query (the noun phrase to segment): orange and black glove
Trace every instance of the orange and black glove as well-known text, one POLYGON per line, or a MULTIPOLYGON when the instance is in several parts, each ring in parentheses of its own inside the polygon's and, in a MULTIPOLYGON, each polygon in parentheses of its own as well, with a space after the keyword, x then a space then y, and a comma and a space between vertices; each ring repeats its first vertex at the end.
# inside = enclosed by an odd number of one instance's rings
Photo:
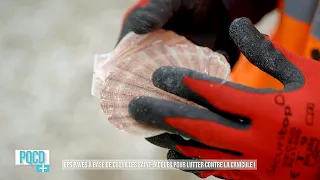
POLYGON ((250 62, 262 70, 276 78, 284 84, 284 89, 280 91, 272 89, 256 89, 229 82, 221 84, 222 80, 217 78, 207 76, 187 69, 170 67, 162 67, 153 73, 153 82, 156 87, 190 100, 208 109, 203 109, 174 102, 147 97, 141 97, 132 101, 129 105, 129 111, 133 118, 142 123, 166 130, 177 135, 163 134, 155 137, 147 138, 152 144, 171 149, 168 155, 169 159, 193 158, 200 159, 257 159, 257 170, 252 171, 245 170, 223 171, 219 170, 201 171, 193 171, 202 178, 212 175, 227 179, 242 180, 320 180, 320 174, 320 118, 320 82, 320 66, 319 62, 296 55, 286 50, 258 31, 247 18, 241 18, 236 20, 231 24, 229 32, 235 43, 250 62), (191 138, 189 141, 182 139, 179 135, 191 138))

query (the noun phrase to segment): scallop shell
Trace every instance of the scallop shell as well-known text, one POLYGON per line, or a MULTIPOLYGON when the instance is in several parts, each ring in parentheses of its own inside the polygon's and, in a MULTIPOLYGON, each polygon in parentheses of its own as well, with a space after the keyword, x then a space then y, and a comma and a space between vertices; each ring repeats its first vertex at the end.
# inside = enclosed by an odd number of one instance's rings
POLYGON ((228 78, 230 71, 230 66, 224 56, 208 48, 195 45, 184 37, 178 35, 171 31, 159 30, 145 35, 138 35, 132 32, 125 36, 115 49, 112 52, 95 56, 93 81, 92 88, 92 94, 100 99, 101 107, 103 111, 108 117, 109 122, 119 129, 136 135, 151 136, 159 134, 164 131, 156 129, 137 122, 131 118, 128 109, 128 105, 131 100, 138 96, 146 96, 169 100, 191 105, 198 106, 192 102, 169 93, 155 87, 151 80, 153 72, 161 66, 168 66, 181 67, 189 69, 212 76, 224 79, 228 78))

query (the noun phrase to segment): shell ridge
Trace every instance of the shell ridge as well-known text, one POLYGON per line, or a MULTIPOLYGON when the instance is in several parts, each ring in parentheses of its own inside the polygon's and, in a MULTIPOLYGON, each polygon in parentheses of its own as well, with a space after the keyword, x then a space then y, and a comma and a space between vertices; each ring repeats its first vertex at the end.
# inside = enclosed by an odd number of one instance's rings
POLYGON ((152 80, 152 75, 154 71, 162 66, 170 66, 186 68, 202 73, 221 78, 228 78, 230 71, 230 66, 224 56, 206 47, 202 47, 194 44, 186 38, 175 33, 176 32, 160 29, 151 33, 143 35, 139 35, 131 32, 125 36, 111 53, 95 56, 93 79, 91 91, 100 98, 100 104, 102 111, 106 114, 108 121, 117 128, 127 132, 142 135, 145 137, 151 134, 156 135, 163 131, 139 123, 132 119, 128 111, 128 105, 131 100, 138 96, 146 96, 173 101, 188 105, 205 108, 193 102, 173 94, 167 92, 154 86, 152 80))

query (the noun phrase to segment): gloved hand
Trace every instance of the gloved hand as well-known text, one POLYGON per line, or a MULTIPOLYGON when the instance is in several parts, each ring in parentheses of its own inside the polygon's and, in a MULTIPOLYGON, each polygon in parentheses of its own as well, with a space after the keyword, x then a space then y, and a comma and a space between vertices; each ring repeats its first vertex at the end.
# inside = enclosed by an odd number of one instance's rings
POLYGON ((185 105, 174 102, 146 97, 141 97, 132 101, 129 105, 129 111, 133 118, 140 122, 166 130, 177 135, 164 134, 147 139, 152 143, 165 148, 173 149, 168 153, 168 158, 173 159, 185 158, 208 159, 257 159, 257 171, 205 171, 193 172, 204 178, 212 175, 227 179, 242 180, 320 180, 320 143, 320 124, 319 119, 320 93, 320 66, 319 62, 296 55, 284 49, 257 30, 247 18, 241 18, 234 21, 230 27, 230 34, 235 43, 250 62, 262 70, 276 78, 284 84, 284 89, 280 91, 269 89, 256 89, 228 82, 221 84, 222 80, 204 75, 187 69, 168 67, 162 67, 153 73, 153 81, 154 85, 166 91, 188 99, 208 109, 203 109, 185 105), (179 135, 191 138, 189 141, 182 139, 179 135))
POLYGON ((228 33, 228 29, 231 22, 227 9, 221 0, 141 0, 129 10, 125 17, 119 39, 120 40, 128 33, 132 31, 138 34, 143 34, 148 33, 160 28, 173 31, 180 35, 184 36, 195 44, 210 48, 216 51, 222 51, 229 61, 231 66, 235 63, 239 56, 239 52, 228 33))

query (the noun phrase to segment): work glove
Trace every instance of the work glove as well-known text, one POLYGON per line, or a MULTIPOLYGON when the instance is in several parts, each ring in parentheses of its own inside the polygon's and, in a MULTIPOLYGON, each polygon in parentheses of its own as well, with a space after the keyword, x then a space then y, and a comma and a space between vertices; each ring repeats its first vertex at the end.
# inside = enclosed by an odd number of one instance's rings
POLYGON ((162 67, 155 71, 152 79, 155 86, 166 91, 192 101, 206 108, 201 108, 149 97, 140 97, 130 102, 129 109, 131 116, 139 122, 162 129, 174 134, 165 134, 148 138, 148 141, 161 147, 171 149, 168 154, 168 159, 232 159, 236 160, 245 159, 257 160, 257 170, 239 170, 225 171, 221 170, 193 171, 197 176, 204 178, 212 175, 226 179, 245 180, 320 180, 319 161, 320 143, 320 124, 319 119, 320 93, 320 64, 316 61, 299 56, 288 51, 259 32, 246 17, 235 20, 230 26, 229 33, 235 43, 250 62, 265 72, 271 75, 284 84, 284 89, 280 91, 272 89, 256 89, 215 78, 186 69, 174 67, 162 67), (192 140, 184 140, 181 136, 187 137, 192 140))
POLYGON ((206 47, 219 52, 226 56, 231 66, 233 66, 239 56, 239 52, 228 33, 228 29, 231 23, 228 12, 222 1, 223 0, 141 0, 130 9, 125 16, 122 29, 119 37, 119 41, 128 33, 132 31, 138 34, 145 34, 160 28, 167 30, 171 30, 180 35, 184 36, 197 45, 206 47))

